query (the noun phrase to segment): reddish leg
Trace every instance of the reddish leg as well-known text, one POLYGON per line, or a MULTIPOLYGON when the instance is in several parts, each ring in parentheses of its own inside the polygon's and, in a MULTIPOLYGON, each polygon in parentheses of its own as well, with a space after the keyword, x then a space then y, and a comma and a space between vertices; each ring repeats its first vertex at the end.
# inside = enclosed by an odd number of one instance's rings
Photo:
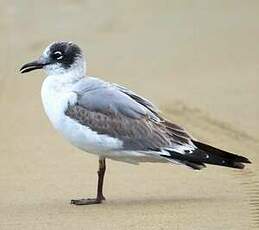
POLYGON ((84 205, 97 204, 102 203, 103 200, 105 200, 105 198, 103 194, 103 187, 104 177, 106 169, 106 165, 105 158, 99 158, 99 169, 97 173, 98 173, 98 179, 97 194, 96 198, 81 199, 77 200, 71 200, 71 204, 78 205, 84 205))

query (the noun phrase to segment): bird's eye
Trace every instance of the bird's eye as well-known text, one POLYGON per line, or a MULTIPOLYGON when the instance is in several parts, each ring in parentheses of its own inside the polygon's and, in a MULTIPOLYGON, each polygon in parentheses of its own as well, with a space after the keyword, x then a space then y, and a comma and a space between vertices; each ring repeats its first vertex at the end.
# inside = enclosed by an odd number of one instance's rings
POLYGON ((55 53, 54 51, 53 57, 54 59, 59 60, 63 58, 62 52, 58 51, 56 51, 55 53))

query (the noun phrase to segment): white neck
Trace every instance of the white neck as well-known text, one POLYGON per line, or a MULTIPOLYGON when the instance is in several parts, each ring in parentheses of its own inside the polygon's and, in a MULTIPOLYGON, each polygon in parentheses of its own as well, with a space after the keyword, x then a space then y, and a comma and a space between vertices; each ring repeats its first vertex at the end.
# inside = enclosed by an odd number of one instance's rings
POLYGON ((63 83, 72 83, 77 81, 85 77, 86 73, 86 63, 84 58, 82 57, 81 57, 77 59, 74 64, 73 64, 69 67, 71 68, 65 69, 59 64, 51 65, 46 65, 44 68, 45 72, 47 73, 48 77, 55 78, 58 82, 63 83))

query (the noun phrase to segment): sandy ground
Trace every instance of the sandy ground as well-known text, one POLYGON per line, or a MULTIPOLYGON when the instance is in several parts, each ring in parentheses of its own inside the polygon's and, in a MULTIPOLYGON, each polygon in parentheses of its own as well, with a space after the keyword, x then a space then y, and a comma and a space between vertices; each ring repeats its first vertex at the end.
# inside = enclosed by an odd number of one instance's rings
POLYGON ((259 178, 257 174, 259 163, 259 105, 258 100, 259 70, 258 66, 259 54, 259 4, 255 1, 117 1, 93 1, 68 0, 57 1, 56 5, 51 1, 1 1, 0 40, 0 110, 1 114, 0 127, 0 226, 0 230, 23 229, 169 229, 185 230, 218 229, 257 229, 259 225, 259 178), (44 73, 36 71, 21 78, 18 72, 20 65, 37 57, 49 42, 62 39, 76 41, 87 52, 89 73, 126 86, 154 101, 163 111, 167 117, 185 126, 194 136, 217 146, 246 155, 254 162, 243 171, 214 167, 197 172, 182 167, 159 164, 145 164, 134 166, 123 163, 108 161, 108 170, 105 182, 105 194, 108 199, 103 205, 76 207, 69 204, 70 199, 95 195, 97 160, 95 156, 81 152, 73 147, 54 131, 43 112, 40 99, 40 88, 44 73))

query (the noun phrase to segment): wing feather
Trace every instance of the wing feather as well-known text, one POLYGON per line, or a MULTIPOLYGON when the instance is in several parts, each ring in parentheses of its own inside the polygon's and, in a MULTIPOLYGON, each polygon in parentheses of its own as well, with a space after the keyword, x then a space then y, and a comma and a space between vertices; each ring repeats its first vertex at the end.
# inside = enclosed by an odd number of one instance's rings
POLYGON ((123 146, 125 150, 132 150, 147 151, 155 149, 159 149, 165 146, 169 147, 171 143, 169 135, 167 135, 165 127, 157 123, 153 122, 146 117, 139 119, 127 117, 125 115, 116 113, 103 113, 99 112, 91 111, 84 107, 79 105, 68 106, 65 114, 71 118, 78 121, 79 123, 88 127, 99 134, 103 134, 112 137, 120 139, 124 144, 123 146))
POLYGON ((124 142, 124 150, 133 150, 146 151, 155 150, 159 151, 163 148, 169 148, 176 145, 180 146, 192 145, 191 137, 183 128, 178 125, 165 120, 158 114, 158 110, 150 101, 123 87, 114 84, 110 84, 94 78, 89 78, 84 80, 75 87, 75 92, 78 96, 77 104, 69 105, 65 113, 69 117, 88 127, 97 133, 117 138, 124 142))

